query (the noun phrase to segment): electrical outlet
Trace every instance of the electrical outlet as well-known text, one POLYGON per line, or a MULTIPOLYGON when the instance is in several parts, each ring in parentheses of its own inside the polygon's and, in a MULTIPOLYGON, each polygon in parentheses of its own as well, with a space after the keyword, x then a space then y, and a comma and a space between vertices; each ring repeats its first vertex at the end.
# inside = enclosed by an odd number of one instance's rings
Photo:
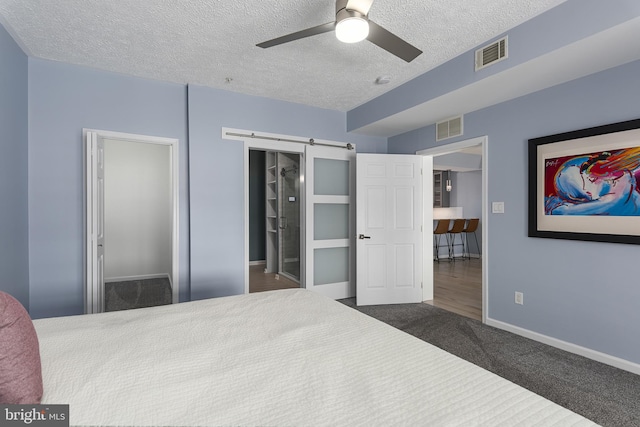
POLYGON ((515 292, 515 303, 521 305, 523 305, 524 304, 523 299, 523 293, 521 292, 515 292))

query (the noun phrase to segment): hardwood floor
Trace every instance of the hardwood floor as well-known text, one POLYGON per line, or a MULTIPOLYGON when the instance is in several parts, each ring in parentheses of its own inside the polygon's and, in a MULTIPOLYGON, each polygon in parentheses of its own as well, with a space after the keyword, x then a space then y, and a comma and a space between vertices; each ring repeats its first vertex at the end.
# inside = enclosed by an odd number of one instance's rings
MULTIPOLYGON (((434 300, 424 302, 464 316, 478 320, 482 319, 482 260, 473 258, 469 260, 457 260, 453 262, 444 259, 439 262, 434 262, 434 300)), ((264 264, 249 266, 249 282, 250 293, 281 289, 298 288, 299 284, 283 276, 276 279, 274 273, 264 273, 264 264)))
POLYGON ((249 265, 249 291, 250 293, 274 290, 282 289, 299 288, 299 284, 281 275, 280 275, 278 280, 275 273, 264 273, 264 264, 249 265))
POLYGON ((446 310, 468 317, 478 320, 482 319, 482 260, 473 258, 469 260, 457 260, 453 262, 444 259, 439 262, 434 262, 434 300, 425 302, 446 310))

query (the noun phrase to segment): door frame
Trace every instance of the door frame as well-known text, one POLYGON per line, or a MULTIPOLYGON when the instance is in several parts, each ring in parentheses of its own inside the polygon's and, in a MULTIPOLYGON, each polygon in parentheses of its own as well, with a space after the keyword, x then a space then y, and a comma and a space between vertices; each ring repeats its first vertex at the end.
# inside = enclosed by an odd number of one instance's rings
MULTIPOLYGON (((244 209, 243 209, 244 221, 244 294, 249 294, 249 262, 250 264, 249 246, 249 151, 254 150, 295 153, 300 155, 300 176, 303 180, 304 174, 304 156, 305 146, 302 144, 284 141, 275 141, 256 138, 248 138, 241 136, 234 136, 228 134, 250 134, 253 132, 235 129, 222 128, 222 135, 223 139, 235 139, 243 142, 244 146, 243 158, 244 182, 244 209)), ((306 224, 304 220, 305 216, 306 185, 301 185, 300 197, 301 209, 301 242, 300 255, 301 261, 300 270, 300 287, 305 288, 304 277, 305 266, 304 262, 306 250, 305 235, 306 224)))
POLYGON ((97 277, 98 267, 95 255, 97 251, 97 242, 95 238, 98 211, 96 202, 97 184, 94 179, 94 174, 97 161, 92 152, 92 141, 102 139, 119 140, 138 143, 165 145, 170 147, 170 160, 172 193, 172 275, 171 279, 172 291, 172 303, 178 303, 180 287, 179 274, 179 160, 179 139, 92 129, 84 128, 83 133, 84 165, 85 179, 85 249, 85 284, 84 288, 85 304, 85 313, 95 313, 104 311, 104 298, 94 298, 101 292, 105 292, 100 287, 97 277))
MULTIPOLYGON (((482 146, 482 213, 483 220, 482 227, 482 247, 481 251, 482 269, 482 322, 486 323, 488 317, 488 269, 489 261, 488 246, 489 214, 488 191, 488 136, 482 136, 439 146, 417 151, 416 154, 432 158, 435 156, 453 153, 465 148, 480 145, 482 146)), ((425 250, 427 245, 432 245, 433 237, 432 228, 427 228, 424 240, 425 250)), ((425 189, 433 189, 433 176, 427 176, 425 173, 424 180, 425 189)), ((430 206, 429 204, 432 199, 425 197, 424 202, 425 209, 433 209, 432 202, 430 206)), ((424 283, 428 283, 426 274, 430 274, 433 276, 433 269, 428 269, 424 269, 425 278, 424 283)), ((431 277, 431 282, 433 282, 433 277, 431 277)), ((425 290, 424 295, 428 294, 425 290)))

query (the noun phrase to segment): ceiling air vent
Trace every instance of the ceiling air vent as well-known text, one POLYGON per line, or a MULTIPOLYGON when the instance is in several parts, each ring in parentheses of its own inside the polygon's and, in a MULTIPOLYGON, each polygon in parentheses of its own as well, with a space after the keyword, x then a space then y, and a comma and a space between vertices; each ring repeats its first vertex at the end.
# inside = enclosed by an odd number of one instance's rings
POLYGON ((487 66, 495 63, 507 58, 507 37, 505 37, 477 50, 476 49, 475 58, 476 56, 475 65, 475 70, 477 71, 487 66))
POLYGON ((459 116, 447 120, 436 123, 436 141, 438 141, 449 138, 459 136, 463 134, 463 117, 459 116))

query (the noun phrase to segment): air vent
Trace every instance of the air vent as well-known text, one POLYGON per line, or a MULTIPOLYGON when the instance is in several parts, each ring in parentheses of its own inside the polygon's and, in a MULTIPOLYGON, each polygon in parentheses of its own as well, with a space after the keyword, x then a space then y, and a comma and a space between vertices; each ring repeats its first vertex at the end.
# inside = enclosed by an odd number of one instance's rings
POLYGON ((477 71, 485 67, 507 58, 507 37, 505 37, 484 47, 476 50, 475 70, 477 71))
POLYGON ((447 120, 436 123, 436 141, 438 141, 449 138, 463 135, 463 116, 459 116, 447 120))

